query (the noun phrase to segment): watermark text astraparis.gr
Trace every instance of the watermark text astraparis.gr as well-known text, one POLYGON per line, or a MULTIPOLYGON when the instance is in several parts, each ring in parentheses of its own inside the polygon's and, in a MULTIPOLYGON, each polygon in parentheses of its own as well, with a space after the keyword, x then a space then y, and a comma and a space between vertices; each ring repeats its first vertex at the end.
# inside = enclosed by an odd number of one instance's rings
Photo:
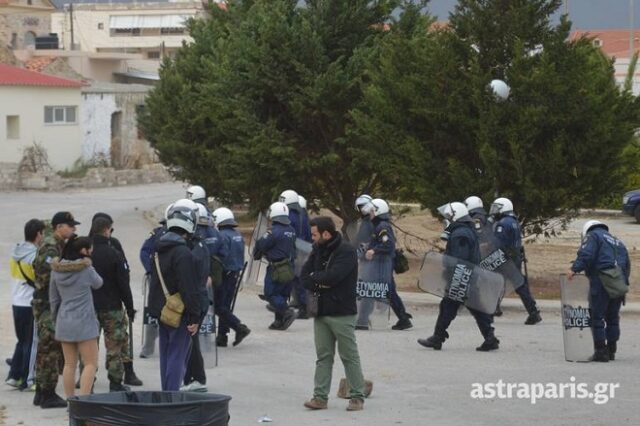
POLYGON ((591 400, 597 405, 606 404, 611 399, 615 398, 616 389, 620 388, 620 383, 595 383, 592 387, 589 383, 577 382, 574 376, 570 376, 569 382, 559 383, 517 383, 505 382, 501 379, 496 382, 484 383, 472 383, 470 395, 472 399, 520 399, 529 400, 531 404, 535 404, 540 400, 571 399, 580 399, 591 400))

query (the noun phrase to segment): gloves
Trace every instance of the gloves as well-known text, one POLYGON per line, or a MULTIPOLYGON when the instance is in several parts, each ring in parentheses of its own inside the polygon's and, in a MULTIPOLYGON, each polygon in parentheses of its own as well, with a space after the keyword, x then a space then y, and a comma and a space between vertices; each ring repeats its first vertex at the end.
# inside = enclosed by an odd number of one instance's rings
POLYGON ((135 315, 137 311, 134 309, 127 309, 127 315, 128 317, 130 322, 133 323, 135 319, 135 315))

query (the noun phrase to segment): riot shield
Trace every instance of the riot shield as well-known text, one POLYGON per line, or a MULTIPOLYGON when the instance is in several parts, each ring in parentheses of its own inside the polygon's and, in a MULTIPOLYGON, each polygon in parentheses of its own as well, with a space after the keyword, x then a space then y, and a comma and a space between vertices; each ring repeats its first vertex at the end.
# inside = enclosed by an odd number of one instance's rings
POLYGON ((208 290, 210 305, 206 315, 202 322, 198 331, 198 335, 199 343, 205 369, 216 367, 218 363, 217 355, 216 334, 216 324, 214 307, 213 302, 213 292, 210 287, 208 290))
POLYGON ((296 237, 295 246, 296 244, 296 258, 294 264, 294 269, 296 277, 300 276, 302 269, 308 258, 312 250, 312 244, 306 241, 296 237))
POLYGON ((463 303, 468 307, 489 314, 494 313, 498 303, 504 292, 504 280, 501 275, 481 268, 468 262, 430 250, 424 257, 418 284, 420 289, 429 293, 463 303))
POLYGON ((368 245, 371 240, 374 229, 373 225, 370 220, 359 219, 359 220, 355 222, 351 222, 346 229, 346 234, 347 238, 352 245, 358 249, 363 249, 368 245))
POLYGON ((561 274, 560 279, 561 295, 564 350, 566 361, 575 362, 587 362, 593 353, 593 341, 591 329, 591 321, 589 305, 589 281, 587 277, 583 275, 575 275, 570 282, 565 274, 561 274))
POLYGON ((389 325, 390 313, 390 289, 393 270, 392 259, 388 256, 374 256, 373 260, 369 260, 363 259, 359 261, 357 292, 358 316, 356 325, 360 327, 367 327, 370 329, 387 329, 389 325))
POLYGON ((506 289, 514 291, 524 284, 525 279, 520 270, 512 260, 508 258, 505 252, 500 247, 493 231, 493 224, 488 223, 483 226, 476 223, 476 230, 479 240, 481 256, 481 261, 479 266, 483 269, 498 273, 504 277, 506 289))
POLYGON ((141 352, 146 357, 151 356, 151 354, 155 353, 158 348, 158 319, 150 316, 148 302, 150 279, 148 274, 146 274, 143 283, 143 299, 144 303, 141 339, 142 337, 141 346, 141 352))
POLYGON ((261 259, 257 260, 253 259, 253 251, 257 240, 268 231, 268 220, 266 215, 261 212, 257 219, 256 225, 253 231, 250 243, 248 249, 248 263, 244 282, 248 284, 263 285, 265 275, 268 264, 267 260, 261 259))

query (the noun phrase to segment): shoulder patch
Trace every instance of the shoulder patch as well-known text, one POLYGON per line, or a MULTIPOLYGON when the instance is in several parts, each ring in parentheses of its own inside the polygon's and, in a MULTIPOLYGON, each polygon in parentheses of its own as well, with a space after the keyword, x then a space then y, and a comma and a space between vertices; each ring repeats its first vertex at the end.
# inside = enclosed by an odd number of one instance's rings
POLYGON ((496 231, 494 232, 499 233, 503 232, 503 227, 502 225, 498 225, 496 228, 496 231))

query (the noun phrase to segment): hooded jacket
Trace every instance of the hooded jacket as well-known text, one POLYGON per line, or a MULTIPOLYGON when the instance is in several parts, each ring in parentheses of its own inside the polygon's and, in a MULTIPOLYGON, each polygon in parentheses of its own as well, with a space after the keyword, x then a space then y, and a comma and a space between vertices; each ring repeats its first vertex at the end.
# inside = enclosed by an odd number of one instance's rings
POLYGON ((31 301, 33 297, 35 275, 33 265, 38 249, 32 242, 25 241, 16 245, 12 251, 10 261, 10 272, 12 279, 12 302, 13 306, 31 307, 31 301))
POLYGON ((55 337, 57 341, 72 342, 79 342, 96 338, 99 334, 99 325, 97 320, 92 298, 92 291, 101 287, 103 283, 102 279, 93 267, 89 257, 71 261, 54 259, 51 263, 52 272, 49 287, 49 297, 51 309, 51 315, 55 323, 55 337))
MULTIPOLYGON (((198 280, 195 262, 191 250, 188 246, 186 240, 181 236, 169 230, 157 241, 156 252, 158 256, 161 272, 169 294, 179 292, 185 307, 183 319, 188 324, 198 324, 200 320, 201 307, 200 302, 198 280)), ((149 311, 151 316, 159 318, 166 299, 159 279, 158 271, 152 258, 151 281, 149 299, 149 311)))

